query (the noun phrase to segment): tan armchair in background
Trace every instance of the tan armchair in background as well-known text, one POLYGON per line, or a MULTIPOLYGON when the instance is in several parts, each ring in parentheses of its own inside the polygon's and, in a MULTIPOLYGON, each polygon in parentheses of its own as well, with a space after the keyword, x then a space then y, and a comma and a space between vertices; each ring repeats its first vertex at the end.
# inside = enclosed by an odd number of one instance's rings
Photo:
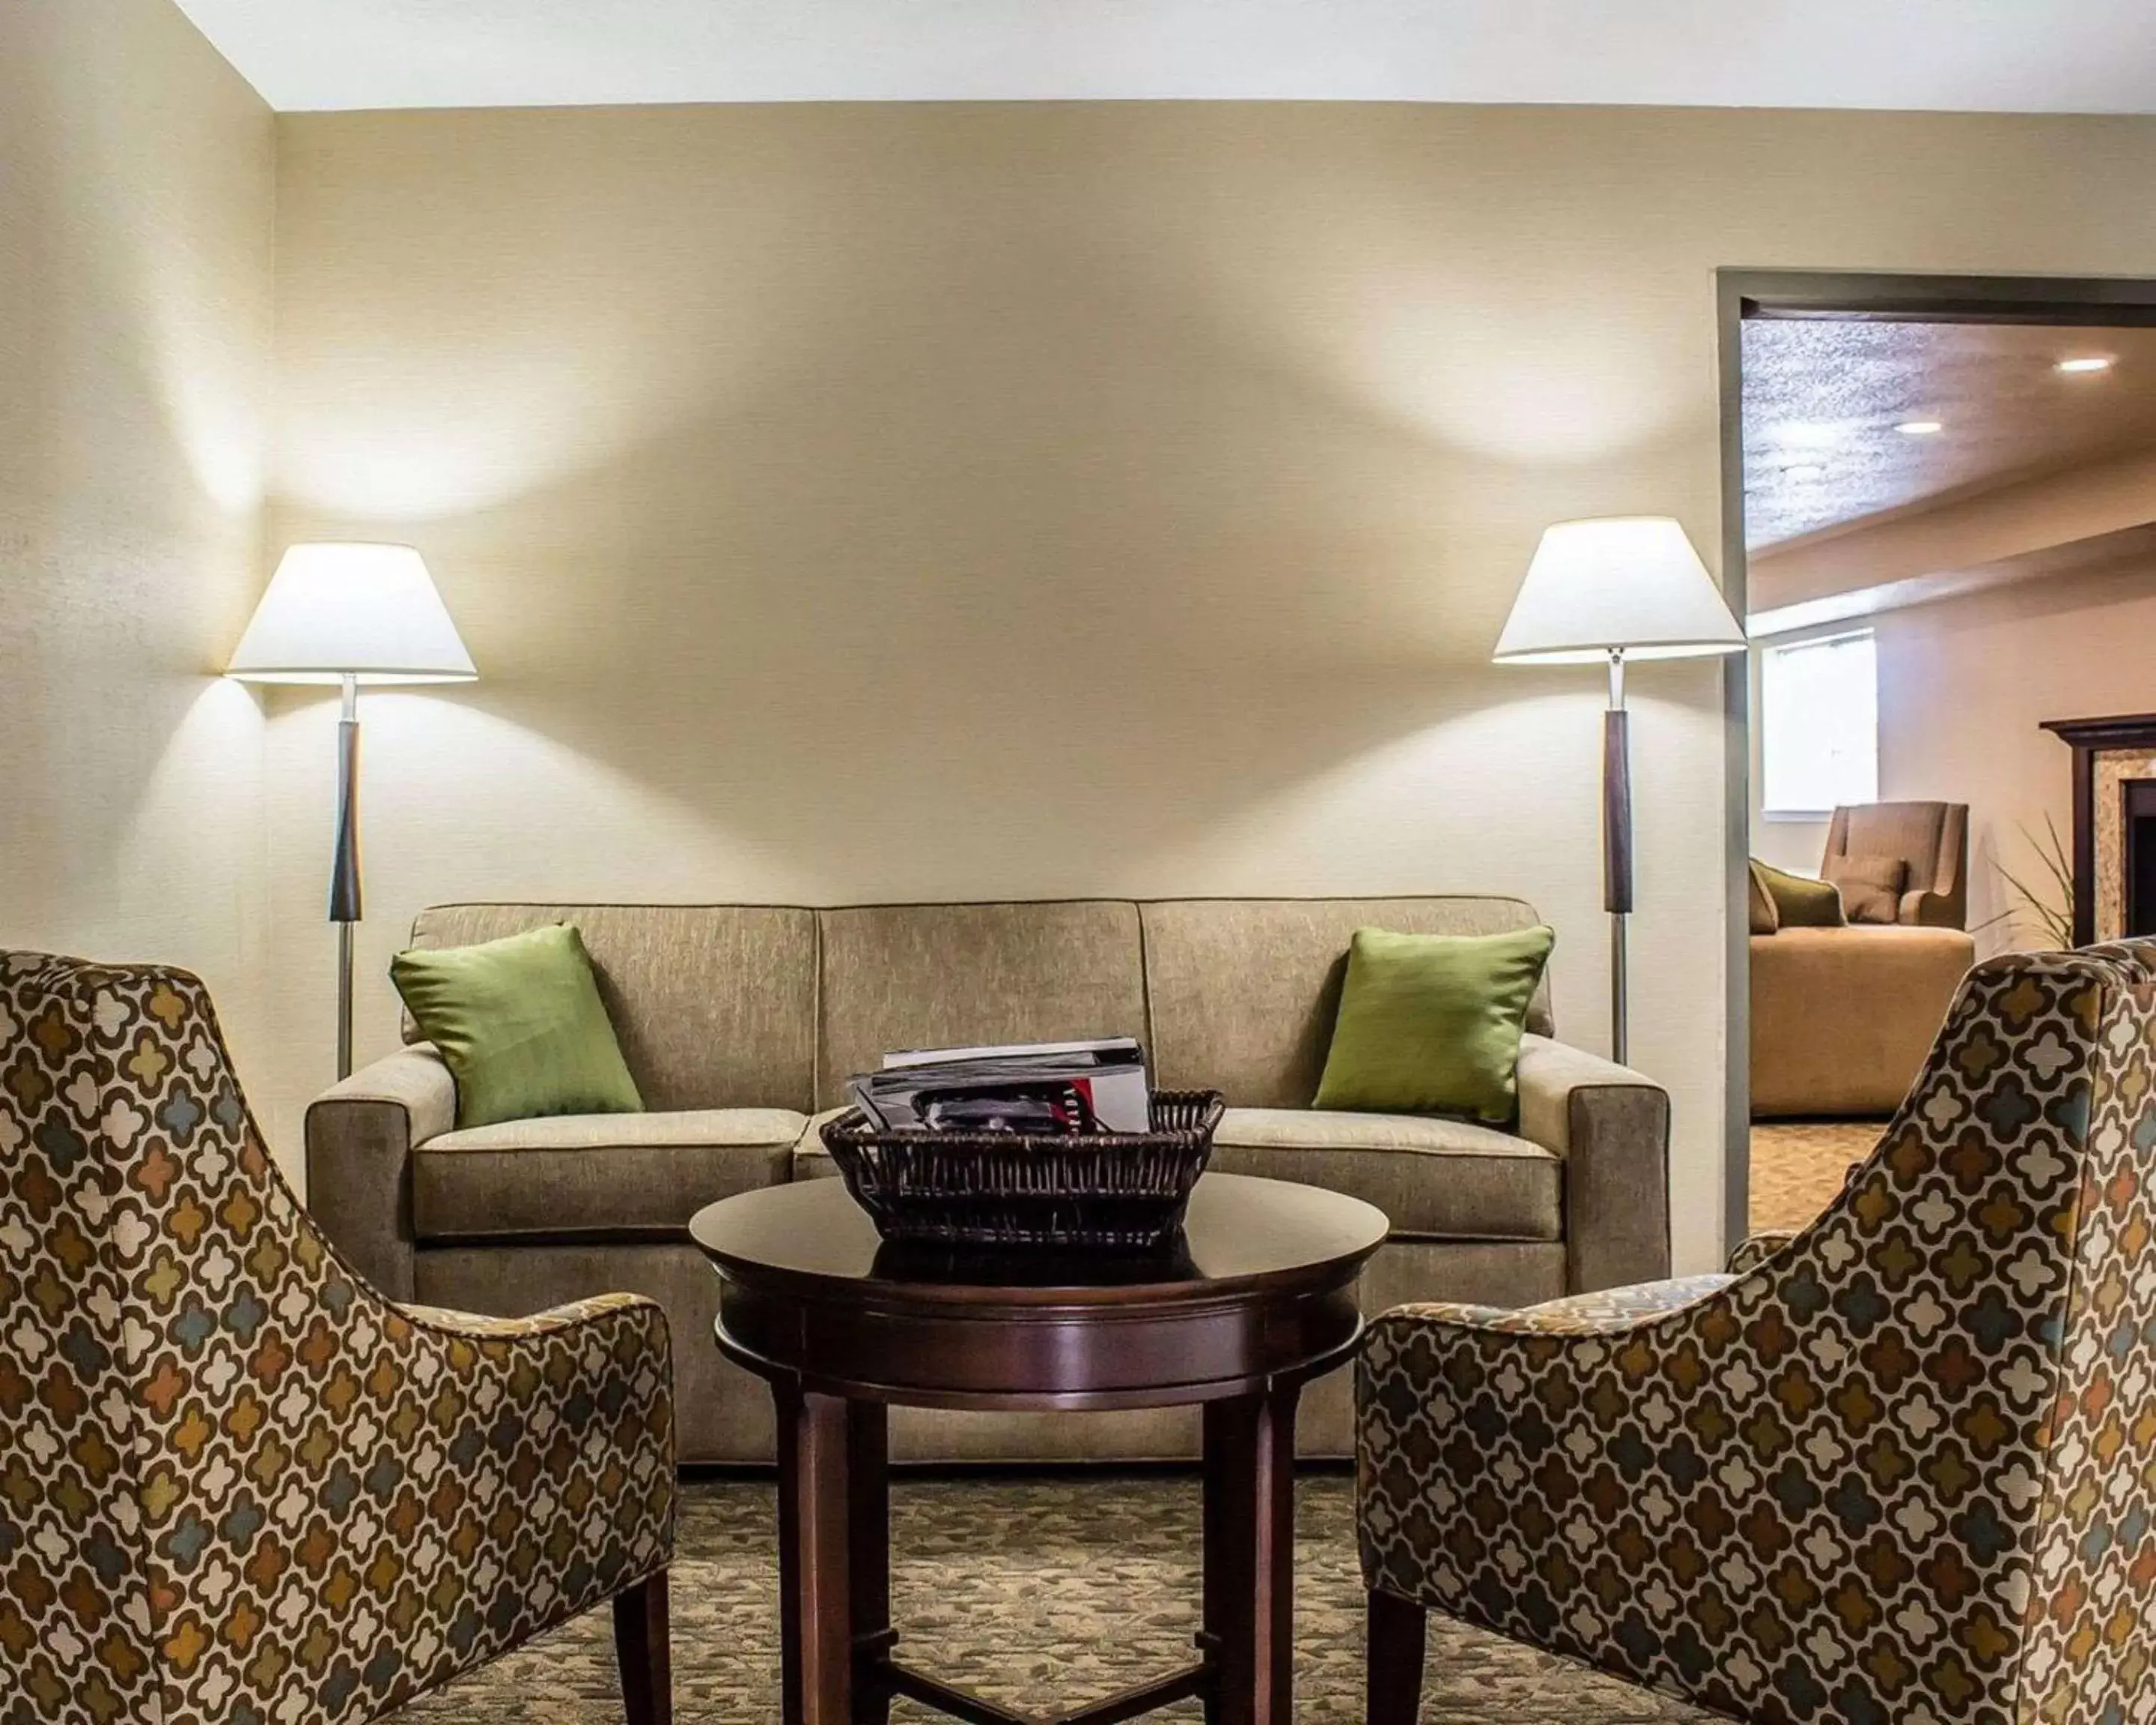
POLYGON ((1824 878, 1833 878, 1838 863, 1851 856, 1898 860, 1907 868, 1896 921, 1901 925, 1962 929, 1967 927, 1968 808, 1966 804, 1936 802, 1890 802, 1840 807, 1833 811, 1820 872, 1824 878))
POLYGON ((1820 1220, 1785 1244, 1739 1255, 1738 1272, 1578 1296, 1521 1312, 1424 1305, 1389 1312, 1370 1326, 1358 1370, 1360 1551, 1370 1605, 1369 1725, 1413 1725, 1430 1609, 1743 1721, 1876 1725, 2110 1725, 2156 1717, 2156 941, 1991 959, 1969 975, 1921 1077, 1874 1152, 1820 1220))
POLYGON ((74 1725, 357 1725, 610 1599, 631 1725, 670 1719, 665 1586, 675 1512, 671 1368, 665 1315, 653 1301, 610 1295, 511 1322, 392 1303, 365 1284, 311 1224, 269 1156, 243 1101, 205 989, 184 972, 0 953, 0 1721, 74 1725))

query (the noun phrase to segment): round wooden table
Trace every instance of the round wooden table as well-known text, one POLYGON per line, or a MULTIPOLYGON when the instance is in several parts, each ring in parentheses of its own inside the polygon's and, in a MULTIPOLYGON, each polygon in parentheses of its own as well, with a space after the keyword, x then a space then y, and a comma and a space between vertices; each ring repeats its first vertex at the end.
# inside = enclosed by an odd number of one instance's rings
POLYGON ((1353 1284, 1388 1231, 1385 1215, 1367 1204, 1316 1188, 1214 1173, 1198 1183, 1178 1251, 1152 1259, 937 1251, 886 1246, 837 1179, 815 1179, 734 1196, 698 1212, 690 1231, 721 1276, 718 1347, 771 1384, 778 1413, 784 1719, 791 1725, 883 1725, 893 1695, 906 1695, 978 1725, 1111 1725, 1189 1696, 1204 1697, 1209 1725, 1283 1725, 1291 1714, 1294 1422, 1301 1387, 1348 1360, 1361 1332, 1353 1284), (1085 1708, 1032 1717, 954 1688, 899 1662, 890 1619, 886 1410, 891 1404, 997 1411, 1119 1409, 1192 1404, 1204 1407, 1204 1621, 1197 1662, 1085 1708))

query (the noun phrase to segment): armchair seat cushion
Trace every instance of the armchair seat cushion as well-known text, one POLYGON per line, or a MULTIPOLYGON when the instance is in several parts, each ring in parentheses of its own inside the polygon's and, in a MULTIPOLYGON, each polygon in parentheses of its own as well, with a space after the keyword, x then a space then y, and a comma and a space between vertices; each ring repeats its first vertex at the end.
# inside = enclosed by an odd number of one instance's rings
POLYGON ((785 1108, 740 1108, 652 1113, 562 1116, 516 1121, 442 1134, 417 1147, 412 1156, 413 1229, 418 1239, 434 1241, 529 1236, 632 1239, 678 1236, 696 1209, 718 1199, 786 1180, 790 1156, 805 1124, 803 1116, 785 1108))
POLYGON ((1229 1108, 1216 1133, 1212 1169, 1300 1182, 1358 1198, 1385 1212, 1396 1235, 1425 1238, 1555 1241, 1562 1239, 1563 1161, 1551 1151, 1494 1127, 1445 1117, 1311 1109, 1229 1108))

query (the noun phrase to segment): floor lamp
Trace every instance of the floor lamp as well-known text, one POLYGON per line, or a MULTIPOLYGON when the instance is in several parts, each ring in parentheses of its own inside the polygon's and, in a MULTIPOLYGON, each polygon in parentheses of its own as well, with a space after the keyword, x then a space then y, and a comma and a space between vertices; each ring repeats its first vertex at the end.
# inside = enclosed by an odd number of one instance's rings
POLYGON ((1605 908, 1611 916, 1612 1054, 1620 1065, 1628 1061, 1626 925, 1633 906, 1634 844, 1625 675, 1627 660, 1697 657, 1742 651, 1747 639, 1680 524, 1668 516, 1588 518, 1546 528, 1492 656, 1497 664, 1608 664, 1610 694, 1604 727, 1603 844, 1605 908))
POLYGON ((304 543, 287 548, 228 667, 227 675, 247 682, 333 685, 341 690, 342 709, 338 737, 338 781, 328 916, 338 932, 337 1076, 348 1076, 352 1068, 353 933, 362 914, 358 824, 358 690, 361 685, 470 682, 478 675, 418 551, 406 546, 365 543, 304 543))

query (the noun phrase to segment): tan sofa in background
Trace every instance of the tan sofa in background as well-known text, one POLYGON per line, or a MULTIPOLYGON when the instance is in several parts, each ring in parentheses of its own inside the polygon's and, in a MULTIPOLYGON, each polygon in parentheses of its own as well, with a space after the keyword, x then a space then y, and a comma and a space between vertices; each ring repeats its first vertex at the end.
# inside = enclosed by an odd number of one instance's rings
POLYGON ((1922 1065, 1958 987, 1974 961, 1974 939, 1958 929, 1879 927, 1790 927, 1750 937, 1751 1111, 1754 1118, 1887 1116, 1897 1106, 1922 1065))
POLYGON ((1839 859, 1854 856, 1901 860, 1908 870, 1896 922, 1783 927, 1750 937, 1751 1111, 1753 1118, 1887 1116, 1897 1106, 1920 1070, 1958 985, 1975 961, 1974 940, 1966 932, 1967 807, 1959 803, 1904 802, 1841 807, 1833 812, 1820 873, 1828 877, 1839 859))
MULTIPOLYGON (((1393 1220, 1393 1234, 1363 1279, 1367 1311, 1419 1300, 1519 1306, 1668 1274, 1667 1096, 1644 1076, 1555 1041, 1546 993, 1534 1002, 1519 1065, 1520 1116, 1510 1131, 1440 1118, 1313 1111, 1350 937, 1358 927, 1471 935, 1532 925, 1532 908, 1507 898, 1101 901, 851 907, 461 905, 427 910, 414 924, 415 945, 455 947, 562 920, 580 927, 649 1114, 532 1120, 459 1132, 449 1070, 424 1043, 377 1060, 316 1100, 305 1122, 310 1205, 324 1229, 391 1296, 509 1316, 611 1288, 649 1294, 665 1305, 676 1342, 678 1445, 688 1462, 768 1461, 773 1440, 767 1391, 716 1353, 716 1280, 685 1232, 694 1210, 726 1194, 829 1171, 817 1130, 852 1074, 893 1048, 1135 1032, 1145 1038, 1162 1086, 1220 1088, 1229 1103, 1212 1166, 1326 1186, 1375 1202, 1393 1220)), ((1197 1454, 1191 1409, 1132 1414, 997 1416, 906 1410, 893 1422, 895 1453, 905 1459, 1136 1459, 1197 1454)), ((1300 1432, 1305 1454, 1346 1456, 1353 1441, 1348 1374, 1337 1373, 1306 1398, 1300 1432)))

